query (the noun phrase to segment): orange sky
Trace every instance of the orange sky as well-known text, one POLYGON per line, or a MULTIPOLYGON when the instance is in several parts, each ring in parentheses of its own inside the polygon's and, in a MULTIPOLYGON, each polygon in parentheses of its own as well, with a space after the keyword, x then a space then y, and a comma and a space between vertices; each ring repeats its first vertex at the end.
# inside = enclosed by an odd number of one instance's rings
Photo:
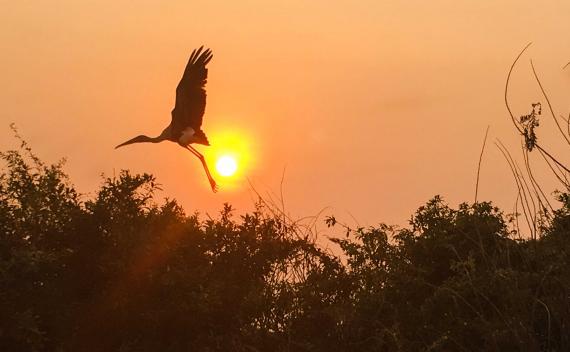
MULTIPOLYGON (((111 175, 121 169, 153 173, 163 185, 163 196, 176 197, 188 212, 199 211, 214 214, 228 201, 241 210, 251 210, 254 198, 245 178, 249 178, 260 193, 278 192, 284 168, 284 204, 294 216, 314 215, 322 209, 351 224, 372 225, 381 222, 404 224, 414 209, 437 193, 454 205, 461 201, 472 201, 479 150, 486 126, 491 125, 489 141, 499 137, 515 151, 518 141, 503 104, 504 80, 513 58, 528 41, 535 42, 513 76, 512 102, 516 115, 528 113, 531 102, 541 100, 527 61, 532 56, 558 113, 569 114, 570 70, 560 70, 570 59, 570 1, 534 1, 199 1, 0 1, 0 107, 0 150, 16 146, 8 125, 13 121, 43 161, 54 162, 65 156, 68 160, 66 168, 78 189, 89 196, 101 182, 100 174, 111 175), (211 192, 198 160, 175 144, 137 145, 114 151, 113 146, 139 133, 158 135, 169 122, 176 87, 191 50, 203 43, 212 48, 215 56, 209 65, 208 100, 203 128, 210 137, 230 132, 242 135, 251 154, 241 178, 215 195, 211 192)), ((480 178, 480 199, 491 199, 510 212, 515 199, 515 185, 499 151, 489 142, 480 178)), ((539 136, 553 136, 552 124, 544 114, 539 136)), ((544 142, 555 151, 565 151, 555 137, 544 142)), ((545 172, 543 179, 548 189, 556 185, 545 172)), ((209 148, 198 146, 207 155, 209 148)))

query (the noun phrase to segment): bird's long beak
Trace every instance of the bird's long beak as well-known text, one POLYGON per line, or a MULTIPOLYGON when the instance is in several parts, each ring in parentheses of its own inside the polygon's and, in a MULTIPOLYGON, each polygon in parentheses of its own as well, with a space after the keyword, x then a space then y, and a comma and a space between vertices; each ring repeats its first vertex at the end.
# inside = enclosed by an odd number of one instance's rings
POLYGON ((116 149, 123 146, 135 143, 150 142, 154 142, 154 139, 147 136, 141 135, 138 136, 133 138, 123 143, 116 146, 115 149, 116 149))
POLYGON ((116 149, 129 144, 136 143, 132 140, 135 138, 132 139, 127 141, 116 146, 115 149, 116 149))

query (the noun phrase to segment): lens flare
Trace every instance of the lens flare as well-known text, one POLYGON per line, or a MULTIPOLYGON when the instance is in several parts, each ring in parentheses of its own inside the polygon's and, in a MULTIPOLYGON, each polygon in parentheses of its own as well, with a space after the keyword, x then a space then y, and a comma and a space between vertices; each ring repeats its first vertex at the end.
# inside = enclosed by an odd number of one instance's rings
POLYGON ((236 161, 233 157, 226 155, 219 158, 216 163, 216 168, 219 174, 225 177, 228 177, 234 175, 237 170, 237 163, 236 161))

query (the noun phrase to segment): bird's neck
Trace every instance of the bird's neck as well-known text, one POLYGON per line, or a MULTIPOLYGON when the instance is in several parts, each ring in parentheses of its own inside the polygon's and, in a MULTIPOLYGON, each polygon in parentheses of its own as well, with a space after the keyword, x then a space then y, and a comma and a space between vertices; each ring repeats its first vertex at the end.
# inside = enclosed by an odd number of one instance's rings
POLYGON ((160 135, 156 137, 146 137, 148 138, 147 142, 156 143, 161 142, 165 140, 162 135, 160 135))
POLYGON ((171 125, 168 125, 162 132, 160 135, 154 138, 155 142, 154 143, 162 141, 171 139, 171 125))
POLYGON ((172 140, 171 136, 172 132, 171 134, 172 129, 170 125, 169 126, 165 128, 159 136, 155 137, 151 137, 144 135, 140 135, 129 140, 117 146, 116 148, 135 143, 158 143, 167 140, 172 140))

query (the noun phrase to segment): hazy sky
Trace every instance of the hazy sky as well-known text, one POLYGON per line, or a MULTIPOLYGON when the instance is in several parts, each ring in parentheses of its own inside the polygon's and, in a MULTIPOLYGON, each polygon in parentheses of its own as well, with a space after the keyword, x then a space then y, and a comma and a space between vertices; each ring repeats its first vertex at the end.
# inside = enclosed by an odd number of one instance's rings
MULTIPOLYGON (((486 125, 492 125, 481 174, 480 199, 491 199, 510 212, 516 196, 510 171, 492 141, 499 137, 516 153, 518 140, 503 103, 504 81, 513 59, 529 41, 534 42, 513 75, 511 96, 515 114, 529 113, 530 103, 541 100, 528 63, 532 57, 558 114, 569 114, 570 70, 561 70, 570 59, 570 1, 316 1, 46 1, 0 1, 0 150, 16 146, 9 124, 13 121, 41 159, 52 163, 65 156, 68 160, 66 168, 78 189, 89 197, 101 182, 101 173, 110 176, 122 169, 155 174, 164 189, 162 196, 176 197, 187 211, 215 213, 228 201, 241 210, 250 210, 255 198, 247 182, 248 177, 260 193, 279 192, 284 169, 283 192, 287 209, 295 216, 315 215, 322 208, 351 224, 372 225, 381 222, 404 224, 414 210, 435 194, 442 194, 452 205, 473 199, 477 162, 486 125), (213 195, 197 159, 175 144, 135 145, 114 151, 114 145, 139 134, 157 135, 169 124, 175 89, 192 49, 203 44, 213 49, 214 57, 209 65, 208 100, 203 127, 213 143, 219 135, 232 134, 240 137, 249 157, 238 180, 223 188, 213 195)), ((538 138, 564 158, 568 151, 560 145, 545 114, 538 138)), ((540 174, 548 190, 556 184, 546 175, 540 174)), ((197 146, 207 155, 209 148, 197 146)))

